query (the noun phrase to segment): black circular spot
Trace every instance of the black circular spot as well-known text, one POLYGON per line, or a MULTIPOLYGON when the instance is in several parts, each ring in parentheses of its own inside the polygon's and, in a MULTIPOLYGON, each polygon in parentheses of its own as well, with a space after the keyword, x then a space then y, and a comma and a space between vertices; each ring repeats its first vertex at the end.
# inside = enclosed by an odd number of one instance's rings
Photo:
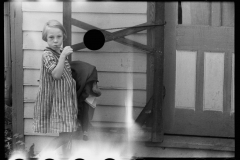
POLYGON ((93 29, 88 31, 87 31, 85 35, 84 34, 84 38, 83 40, 86 47, 91 50, 97 50, 103 47, 103 46, 105 42, 105 38, 103 34, 100 30, 93 29))

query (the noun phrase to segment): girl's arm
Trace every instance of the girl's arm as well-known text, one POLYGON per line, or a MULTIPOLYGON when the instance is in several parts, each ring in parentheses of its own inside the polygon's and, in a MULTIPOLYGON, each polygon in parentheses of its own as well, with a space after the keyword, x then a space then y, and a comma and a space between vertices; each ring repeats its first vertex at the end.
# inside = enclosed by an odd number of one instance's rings
POLYGON ((60 79, 62 75, 64 69, 65 61, 66 57, 72 53, 73 52, 71 47, 70 46, 66 46, 62 52, 59 58, 58 63, 54 69, 53 68, 52 75, 54 79, 60 79))

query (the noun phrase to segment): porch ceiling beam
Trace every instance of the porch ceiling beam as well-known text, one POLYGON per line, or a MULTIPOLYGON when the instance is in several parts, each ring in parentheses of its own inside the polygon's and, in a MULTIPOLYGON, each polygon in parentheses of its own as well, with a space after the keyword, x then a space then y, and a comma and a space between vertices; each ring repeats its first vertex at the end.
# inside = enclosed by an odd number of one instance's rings
MULTIPOLYGON (((105 42, 107 42, 113 40, 119 43, 133 47, 137 48, 138 49, 150 52, 153 52, 154 50, 154 49, 148 46, 131 40, 123 37, 125 36, 142 31, 146 29, 145 25, 152 25, 149 23, 144 23, 136 26, 140 28, 129 28, 118 31, 117 31, 113 33, 103 30, 102 30, 99 28, 88 24, 78 20, 72 18, 71 24, 75 26, 83 29, 88 30, 94 29, 101 30, 105 37, 105 42), (144 27, 139 27, 142 26, 144 27)), ((72 47, 74 51, 82 49, 87 47, 82 43, 84 42, 72 45, 72 47)))

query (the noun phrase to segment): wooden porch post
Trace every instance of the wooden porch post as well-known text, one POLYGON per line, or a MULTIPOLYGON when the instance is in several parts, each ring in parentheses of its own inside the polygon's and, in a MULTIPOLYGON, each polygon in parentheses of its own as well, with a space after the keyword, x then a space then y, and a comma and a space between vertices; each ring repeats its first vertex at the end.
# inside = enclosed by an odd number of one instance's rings
MULTIPOLYGON (((153 102, 152 111, 153 115, 152 134, 152 142, 162 142, 164 134, 163 129, 163 117, 162 113, 163 109, 163 79, 164 59, 164 27, 155 27, 152 31, 153 33, 152 38, 152 42, 153 48, 157 49, 156 50, 154 54, 154 74, 153 79, 154 77, 153 84, 153 102)), ((157 24, 163 24, 165 20, 164 19, 164 7, 165 3, 163 2, 155 2, 153 6, 154 7, 151 7, 152 11, 150 11, 150 15, 152 20, 157 24)))
MULTIPOLYGON (((13 135, 17 133, 23 135, 24 135, 24 113, 23 98, 24 100, 23 93, 23 47, 22 22, 22 2, 7 2, 5 3, 10 3, 10 12, 11 38, 11 42, 12 72, 12 127, 13 135)), ((22 137, 13 138, 13 149, 20 147, 24 149, 24 145, 20 145, 20 146, 15 143, 19 140, 20 140, 24 142, 24 136, 20 136, 22 137)))
MULTIPOLYGON (((63 47, 67 46, 71 46, 72 34, 71 26, 72 26, 71 18, 73 17, 71 17, 72 11, 71 6, 71 2, 64 2, 63 0, 63 26, 65 27, 67 34, 67 38, 64 42, 63 40, 63 47)), ((70 63, 72 59, 72 55, 69 55, 68 58, 69 63, 70 63)))

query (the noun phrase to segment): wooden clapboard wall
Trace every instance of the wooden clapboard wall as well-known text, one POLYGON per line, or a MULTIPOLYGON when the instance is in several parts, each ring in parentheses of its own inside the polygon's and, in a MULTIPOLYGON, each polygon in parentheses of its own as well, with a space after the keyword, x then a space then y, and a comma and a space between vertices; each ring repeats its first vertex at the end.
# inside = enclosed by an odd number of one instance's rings
MULTIPOLYGON (((93 126, 110 127, 120 127, 124 126, 125 120, 125 101, 129 91, 133 91, 133 118, 137 117, 146 103, 146 70, 147 57, 145 52, 111 41, 107 43, 99 51, 92 51, 85 49, 72 53, 72 61, 79 60, 87 62, 96 66, 98 71, 99 81, 99 85, 103 94, 98 101, 97 107, 94 114, 93 121, 93 126)), ((58 134, 35 134, 32 130, 32 123, 34 104, 39 84, 38 81, 40 73, 41 57, 44 49, 47 45, 41 38, 43 26, 48 20, 55 19, 63 23, 63 6, 62 2, 47 2, 43 3, 37 2, 22 2, 23 20, 23 66, 24 70, 23 74, 24 100, 24 130, 26 146, 28 149, 34 142, 37 153, 45 144, 49 140, 58 134)), ((94 26, 105 29, 110 28, 127 27, 147 22, 147 2, 103 2, 105 3, 97 2, 92 3, 90 2, 72 2, 72 17, 94 26)), ((72 44, 82 42, 85 30, 72 26, 72 44)), ((143 31, 126 37, 130 39, 147 45, 146 31, 143 31)), ((115 30, 108 30, 111 32, 117 31, 115 30)))

